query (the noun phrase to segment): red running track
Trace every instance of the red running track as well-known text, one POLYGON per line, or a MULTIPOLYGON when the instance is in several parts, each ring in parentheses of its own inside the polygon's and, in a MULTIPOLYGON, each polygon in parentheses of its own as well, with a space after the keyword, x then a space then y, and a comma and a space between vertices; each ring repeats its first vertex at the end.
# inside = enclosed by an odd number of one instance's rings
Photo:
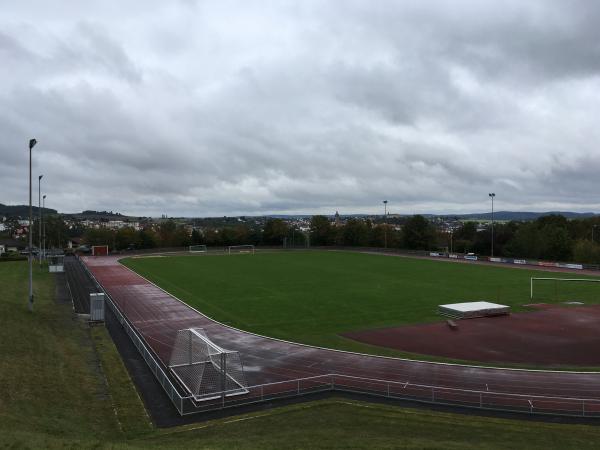
MULTIPOLYGON (((210 339, 223 348, 238 351, 241 356, 249 386, 336 373, 347 387, 365 388, 366 384, 358 380, 353 381, 344 376, 361 377, 409 384, 406 390, 400 385, 393 385, 394 393, 401 395, 405 392, 411 396, 431 401, 431 390, 411 386, 416 385, 436 386, 436 401, 464 399, 468 403, 475 403, 479 394, 455 392, 450 389, 463 389, 487 392, 485 401, 490 406, 502 407, 513 404, 524 408, 529 404, 527 398, 505 397, 512 395, 561 397, 553 400, 533 399, 536 408, 554 412, 579 413, 582 409, 582 399, 589 399, 584 407, 587 414, 600 414, 600 373, 584 373, 517 370, 431 363, 350 353, 296 344, 256 335, 228 327, 210 319, 120 264, 117 257, 85 257, 81 259, 166 367, 177 330, 194 327, 204 328, 210 339), (449 388, 447 392, 438 388, 449 388)), ((383 387, 374 385, 373 389, 380 391, 383 387)))

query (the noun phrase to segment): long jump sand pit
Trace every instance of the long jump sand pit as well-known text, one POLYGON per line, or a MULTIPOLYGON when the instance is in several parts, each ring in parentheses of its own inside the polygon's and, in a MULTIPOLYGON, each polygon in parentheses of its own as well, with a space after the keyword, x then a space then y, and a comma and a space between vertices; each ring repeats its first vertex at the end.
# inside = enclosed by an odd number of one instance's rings
POLYGON ((502 316, 455 320, 457 327, 450 327, 445 321, 433 323, 389 328, 376 329, 347 333, 342 336, 361 342, 417 354, 431 355, 454 359, 492 363, 512 363, 549 366, 600 366, 600 305, 590 306, 564 306, 539 304, 534 311, 502 316))

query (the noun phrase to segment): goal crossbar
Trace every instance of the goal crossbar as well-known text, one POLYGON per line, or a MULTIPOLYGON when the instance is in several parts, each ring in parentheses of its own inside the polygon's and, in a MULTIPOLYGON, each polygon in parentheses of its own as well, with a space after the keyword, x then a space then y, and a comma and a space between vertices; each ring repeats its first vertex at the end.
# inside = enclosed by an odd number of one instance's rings
POLYGON ((600 282, 600 279, 592 279, 570 278, 548 277, 530 277, 530 299, 533 299, 534 291, 534 281, 555 281, 576 282, 600 282))
POLYGON ((232 254, 232 250, 237 251, 240 253, 255 253, 255 246, 250 244, 246 245, 239 245, 229 246, 228 249, 228 254, 232 254))

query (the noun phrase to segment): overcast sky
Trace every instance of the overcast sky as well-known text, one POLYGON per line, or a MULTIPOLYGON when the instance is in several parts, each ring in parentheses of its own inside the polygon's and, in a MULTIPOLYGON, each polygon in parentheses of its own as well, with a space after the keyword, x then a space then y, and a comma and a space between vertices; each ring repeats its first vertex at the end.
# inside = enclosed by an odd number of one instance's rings
POLYGON ((201 216, 276 213, 373 213, 382 211, 382 199, 388 199, 391 213, 477 212, 489 209, 488 192, 496 192, 496 209, 600 211, 600 2, 591 0, 443 1, 351 1, 347 0, 249 1, 17 1, 0 3, 0 204, 27 204, 28 140, 34 136, 39 142, 34 151, 35 203, 37 199, 37 175, 43 172, 42 186, 48 206, 67 213, 87 209, 112 210, 134 215, 201 216))

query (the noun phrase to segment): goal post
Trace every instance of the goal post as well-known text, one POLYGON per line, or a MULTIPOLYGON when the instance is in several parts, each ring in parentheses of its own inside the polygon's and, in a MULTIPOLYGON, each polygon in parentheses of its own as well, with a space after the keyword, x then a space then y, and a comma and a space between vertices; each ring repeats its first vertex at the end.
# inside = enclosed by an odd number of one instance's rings
POLYGON ((207 251, 207 246, 205 245, 190 245, 188 249, 189 252, 194 253, 206 253, 207 251))
POLYGON ((535 282, 554 282, 554 288, 556 297, 558 293, 558 284, 563 282, 576 284, 583 283, 599 283, 600 279, 593 279, 571 278, 549 277, 530 277, 530 299, 534 299, 534 286, 535 282))
POLYGON ((203 328, 189 328, 178 331, 172 349, 168 367, 171 372, 188 393, 192 395, 196 401, 204 401, 227 396, 244 394, 248 392, 243 365, 238 352, 223 349, 209 339, 203 328))
POLYGON ((91 255, 94 256, 107 256, 109 252, 109 248, 108 245, 95 245, 91 247, 91 255))
POLYGON ((228 246, 228 254, 239 253, 249 253, 254 254, 255 252, 255 246, 253 245, 236 245, 232 246, 228 246))

